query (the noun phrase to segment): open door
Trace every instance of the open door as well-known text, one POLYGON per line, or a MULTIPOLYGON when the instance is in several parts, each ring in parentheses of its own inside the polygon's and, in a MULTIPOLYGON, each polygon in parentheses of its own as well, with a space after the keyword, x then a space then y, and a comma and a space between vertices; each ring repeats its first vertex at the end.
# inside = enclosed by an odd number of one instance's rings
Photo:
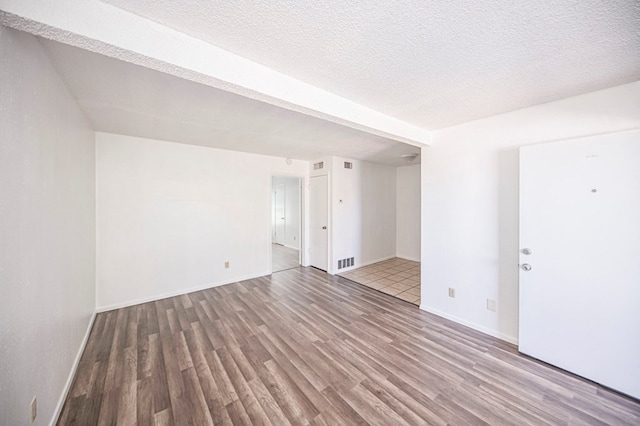
POLYGON ((524 147, 520 151, 520 296, 519 347, 521 352, 640 399, 640 131, 597 136, 524 147))
POLYGON ((309 201, 310 205, 309 220, 309 264, 319 269, 326 271, 328 270, 328 205, 329 200, 328 195, 328 176, 324 176, 310 177, 309 192, 309 201))

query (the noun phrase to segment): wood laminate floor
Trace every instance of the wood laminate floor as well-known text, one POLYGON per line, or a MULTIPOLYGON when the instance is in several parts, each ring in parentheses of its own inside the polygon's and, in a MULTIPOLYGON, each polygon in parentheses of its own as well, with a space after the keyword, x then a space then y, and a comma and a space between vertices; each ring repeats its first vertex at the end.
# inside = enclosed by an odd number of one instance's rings
POLYGON ((517 425, 536 424, 640 424, 640 403, 588 381, 520 355, 514 346, 428 313, 388 295, 311 268, 296 268, 264 277, 104 313, 98 315, 59 421, 61 425, 123 424, 198 425, 217 424, 330 425, 349 424, 517 425))
POLYGON ((278 244, 272 243, 272 272, 277 272, 293 268, 300 266, 299 261, 299 250, 294 249, 278 244))

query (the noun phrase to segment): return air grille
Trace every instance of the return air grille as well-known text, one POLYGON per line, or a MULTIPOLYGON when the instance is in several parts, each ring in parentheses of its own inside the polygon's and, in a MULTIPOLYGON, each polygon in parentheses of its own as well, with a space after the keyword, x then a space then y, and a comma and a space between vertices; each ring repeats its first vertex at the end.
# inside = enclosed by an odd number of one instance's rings
POLYGON ((344 168, 347 169, 353 169, 353 163, 351 162, 346 162, 345 160, 344 164, 344 168))
POLYGON ((354 257, 352 257, 348 258, 342 259, 338 261, 338 269, 341 269, 349 267, 354 265, 354 257))
POLYGON ((317 162, 319 163, 314 163, 313 167, 315 171, 316 170, 323 169, 324 167, 324 162, 317 162))

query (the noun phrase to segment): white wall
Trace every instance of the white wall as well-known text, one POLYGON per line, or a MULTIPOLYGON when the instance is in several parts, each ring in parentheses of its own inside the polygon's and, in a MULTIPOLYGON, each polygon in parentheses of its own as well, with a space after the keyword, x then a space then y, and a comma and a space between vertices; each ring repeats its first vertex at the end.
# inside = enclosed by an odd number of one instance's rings
POLYGON ((35 38, 0 26, 0 80, 2 87, 0 101, 0 423, 8 425, 30 424, 30 401, 37 396, 38 414, 35 424, 50 423, 56 415, 93 314, 95 303, 95 200, 94 173, 95 167, 93 132, 35 38))
POLYGON ((448 128, 435 133, 433 147, 422 149, 422 248, 422 308, 468 325, 510 341, 517 341, 518 314, 518 147, 527 144, 640 128, 640 81, 625 85, 562 100, 448 128), (497 313, 486 310, 486 298, 497 299, 497 313), (448 298, 447 287, 456 287, 456 298, 448 298))
POLYGON ((332 157, 330 187, 331 243, 330 269, 333 273, 342 272, 360 266, 396 256, 396 168, 388 166, 338 157, 332 157), (337 270, 338 260, 354 256, 355 263, 353 268, 337 270), (344 169, 344 161, 353 162, 353 169, 344 169))
MULTIPOLYGON (((275 189, 276 185, 280 184, 284 185, 285 192, 284 201, 285 221, 284 232, 285 230, 284 245, 299 250, 300 246, 301 218, 300 189, 300 179, 288 177, 274 176, 272 188, 275 189)), ((276 225, 272 221, 272 226, 276 225)))
POLYGON ((416 261, 420 261, 421 243, 421 164, 416 165, 397 167, 397 177, 396 196, 397 200, 396 213, 396 252, 397 257, 416 261))
POLYGON ((154 140, 100 133, 96 133, 97 179, 97 306, 100 310, 168 296, 266 274, 270 272, 271 218, 271 175, 307 174, 308 162, 296 161, 287 166, 285 159, 154 140), (230 269, 224 269, 224 261, 230 261, 230 269))

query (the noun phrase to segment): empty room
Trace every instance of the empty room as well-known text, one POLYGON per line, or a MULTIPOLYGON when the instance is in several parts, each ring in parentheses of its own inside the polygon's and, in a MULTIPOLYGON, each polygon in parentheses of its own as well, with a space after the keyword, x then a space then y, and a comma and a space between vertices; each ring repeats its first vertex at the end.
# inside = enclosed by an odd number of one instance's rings
POLYGON ((0 0, 0 425, 258 425, 547 425, 640 425, 640 11, 638 0, 533 1, 288 1, 0 0))

